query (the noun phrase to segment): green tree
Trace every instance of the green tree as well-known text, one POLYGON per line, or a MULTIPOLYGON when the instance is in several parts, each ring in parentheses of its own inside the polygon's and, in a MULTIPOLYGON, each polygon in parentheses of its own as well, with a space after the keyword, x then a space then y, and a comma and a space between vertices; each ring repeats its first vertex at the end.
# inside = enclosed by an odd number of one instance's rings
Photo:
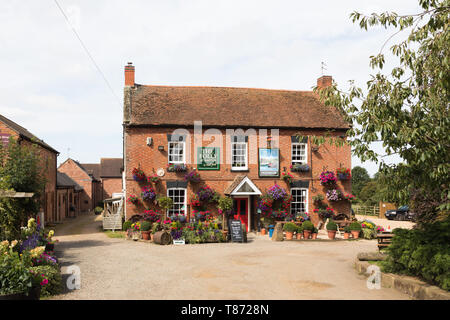
POLYGON ((418 0, 423 11, 412 15, 400 15, 390 12, 366 16, 357 12, 351 13, 351 18, 363 29, 379 26, 396 29, 394 35, 403 31, 410 32, 406 38, 391 46, 392 59, 396 60, 398 65, 384 73, 385 56, 384 47, 392 38, 387 39, 380 52, 370 58, 370 65, 375 71, 368 81, 366 91, 351 82, 349 91, 340 91, 335 83, 326 89, 316 90, 326 104, 337 107, 353 125, 347 132, 353 151, 362 161, 371 160, 379 163, 379 171, 389 177, 386 181, 388 194, 399 203, 409 203, 412 192, 422 194, 425 201, 432 196, 438 197, 438 206, 432 206, 431 212, 418 212, 419 223, 435 219, 440 214, 448 216, 450 208, 449 177, 450 165, 450 141, 449 92, 450 78, 449 61, 450 45, 449 20, 450 0, 418 0), (372 143, 381 140, 385 155, 397 154, 404 160, 398 164, 388 164, 383 154, 379 154, 372 149, 372 143))
POLYGON ((359 200, 359 196, 362 189, 370 180, 370 176, 365 168, 359 166, 355 166, 351 171, 352 187, 352 192, 359 200))
POLYGON ((27 146, 19 144, 11 137, 7 146, 0 145, 0 166, 1 188, 4 190, 12 190, 18 192, 27 192, 34 193, 33 198, 0 198, 0 239, 6 239, 10 240, 19 238, 20 232, 20 227, 26 224, 27 219, 38 212, 41 205, 41 198, 45 187, 44 168, 43 162, 35 145, 27 146))

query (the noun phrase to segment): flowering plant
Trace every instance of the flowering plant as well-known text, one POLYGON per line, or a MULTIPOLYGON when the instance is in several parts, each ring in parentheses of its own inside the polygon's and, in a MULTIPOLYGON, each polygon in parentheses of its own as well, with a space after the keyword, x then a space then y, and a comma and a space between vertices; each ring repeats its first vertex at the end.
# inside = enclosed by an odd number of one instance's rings
POLYGON ((351 177, 351 173, 350 169, 346 168, 338 168, 336 171, 336 173, 339 179, 342 180, 349 180, 351 177))
POLYGON ((333 186, 336 184, 337 180, 337 179, 334 173, 330 171, 324 171, 320 174, 319 178, 321 183, 321 185, 328 186, 333 186))
POLYGON ((354 200, 355 198, 356 197, 352 194, 347 194, 347 193, 343 195, 343 199, 350 201, 354 200))
POLYGON ((182 172, 187 171, 187 168, 185 164, 168 164, 167 169, 168 172, 182 172))
POLYGON ((162 180, 161 179, 157 174, 154 174, 146 179, 148 180, 146 181, 154 183, 158 183, 162 180))
POLYGON ((190 205, 193 207, 199 207, 201 204, 199 200, 199 198, 197 194, 194 194, 191 199, 190 201, 190 205))
POLYGON ((290 168, 292 172, 307 172, 311 169, 310 168, 308 164, 303 164, 297 163, 292 165, 291 164, 290 168))
POLYGON ((57 264, 57 260, 56 258, 52 256, 47 254, 45 252, 41 254, 37 257, 32 257, 32 264, 33 266, 46 265, 51 265, 53 266, 57 264))
POLYGON ((200 175, 196 170, 192 170, 192 171, 186 174, 184 180, 192 183, 196 183, 200 182, 200 175))
POLYGON ((342 193, 341 191, 336 189, 331 189, 333 190, 328 190, 326 194, 327 200, 332 201, 337 201, 342 200, 342 193))
POLYGON ((48 280, 43 273, 38 273, 38 272, 32 269, 30 269, 30 272, 32 276, 32 282, 34 287, 40 286, 42 287, 48 284, 48 280))
POLYGON ((134 231, 140 231, 141 225, 141 223, 139 222, 135 222, 137 223, 133 223, 131 226, 131 229, 134 231))
POLYGON ((146 177, 144 172, 141 169, 137 168, 133 168, 132 172, 133 178, 136 181, 141 181, 145 180, 146 177))
POLYGON ((141 188, 142 192, 141 195, 144 200, 151 201, 155 199, 156 198, 156 194, 153 188, 149 186, 145 186, 141 188))
POLYGON ((196 218, 200 221, 210 220, 209 219, 211 218, 211 212, 208 210, 205 211, 201 211, 193 210, 193 213, 196 218))
POLYGON ((294 178, 290 173, 284 172, 282 174, 282 179, 288 184, 290 184, 294 178))
POLYGON ((272 218, 274 218, 276 220, 283 220, 288 216, 288 212, 285 210, 277 210, 272 212, 272 218))
POLYGON ((135 204, 139 203, 139 198, 136 196, 132 194, 128 197, 127 201, 128 203, 132 203, 135 204))
POLYGON ((141 214, 142 220, 152 222, 152 223, 157 221, 160 219, 161 215, 161 213, 157 211, 153 210, 146 210, 141 214))
POLYGON ((376 229, 377 233, 384 232, 385 230, 383 227, 379 226, 378 225, 376 229))
POLYGON ((328 218, 332 218, 335 214, 335 212, 332 208, 328 207, 327 208, 315 209, 314 208, 313 212, 318 214, 320 218, 324 220, 328 218))
POLYGON ((324 200, 324 196, 321 194, 317 195, 312 197, 313 201, 313 202, 318 203, 324 200))
POLYGON ((197 194, 199 201, 211 201, 215 195, 215 191, 210 187, 207 185, 201 187, 197 194))
POLYGON ((273 200, 279 200, 284 198, 287 196, 287 192, 285 190, 278 185, 276 184, 271 187, 270 187, 268 191, 268 195, 272 197, 273 200))

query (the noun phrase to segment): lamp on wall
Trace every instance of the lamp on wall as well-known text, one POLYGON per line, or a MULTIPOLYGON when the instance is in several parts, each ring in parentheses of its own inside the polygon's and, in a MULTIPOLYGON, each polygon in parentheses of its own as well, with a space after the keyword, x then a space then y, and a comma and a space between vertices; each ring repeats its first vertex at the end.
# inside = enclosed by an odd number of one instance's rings
POLYGON ((158 145, 158 150, 160 151, 164 151, 164 146, 160 145, 159 147, 158 145))

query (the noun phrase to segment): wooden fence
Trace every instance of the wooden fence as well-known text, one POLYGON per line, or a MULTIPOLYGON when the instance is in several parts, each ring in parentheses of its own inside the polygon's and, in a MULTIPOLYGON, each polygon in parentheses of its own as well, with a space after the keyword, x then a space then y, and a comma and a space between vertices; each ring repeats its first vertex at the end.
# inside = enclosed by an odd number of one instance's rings
POLYGON ((380 213, 380 207, 378 206, 354 206, 353 209, 355 214, 358 215, 364 215, 375 216, 379 217, 380 213))

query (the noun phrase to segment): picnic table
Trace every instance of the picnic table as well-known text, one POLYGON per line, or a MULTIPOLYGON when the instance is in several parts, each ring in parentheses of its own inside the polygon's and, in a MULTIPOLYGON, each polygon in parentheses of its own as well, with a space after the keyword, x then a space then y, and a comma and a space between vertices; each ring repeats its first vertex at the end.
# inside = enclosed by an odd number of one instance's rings
POLYGON ((387 247, 391 244, 394 234, 391 232, 383 232, 377 234, 378 248, 380 250, 387 247))

